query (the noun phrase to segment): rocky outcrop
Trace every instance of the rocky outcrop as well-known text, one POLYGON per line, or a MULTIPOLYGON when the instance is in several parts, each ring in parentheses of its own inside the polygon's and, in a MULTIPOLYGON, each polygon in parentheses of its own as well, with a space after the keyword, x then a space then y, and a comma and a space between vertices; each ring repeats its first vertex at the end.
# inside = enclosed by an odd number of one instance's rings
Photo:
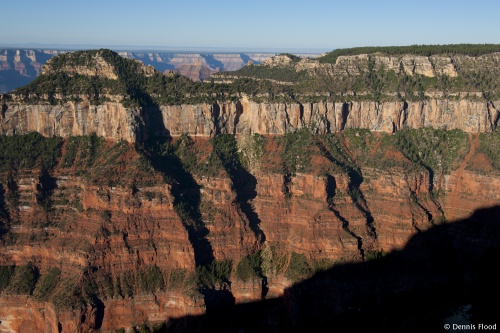
POLYGON ((62 105, 27 105, 23 103, 14 103, 4 104, 2 108, 2 124, 0 128, 0 134, 6 135, 23 134, 35 131, 48 137, 57 136, 65 137, 95 133, 100 136, 117 140, 126 140, 134 143, 140 136, 140 128, 143 122, 140 108, 126 108, 119 102, 110 102, 100 105, 93 105, 86 101, 78 103, 74 102, 68 102, 62 105))
POLYGON ((458 129, 468 132, 489 132, 497 127, 499 113, 494 107, 498 102, 493 103, 477 102, 466 100, 457 101, 436 99, 419 102, 386 102, 382 103, 370 102, 334 103, 327 102, 306 104, 292 103, 256 103, 243 98, 240 102, 209 105, 161 106, 161 110, 164 124, 172 136, 187 133, 194 136, 212 136, 216 133, 254 133, 266 135, 281 135, 287 132, 306 127, 315 133, 334 133, 350 128, 360 128, 391 133, 397 130, 426 127, 449 129, 458 129))
MULTIPOLYGON (((373 70, 377 70, 394 71, 394 73, 404 73, 411 76, 416 75, 421 75, 427 77, 433 77, 444 75, 453 78, 459 75, 459 70, 486 70, 490 66, 497 66, 500 60, 500 53, 494 53, 476 57, 472 57, 458 54, 454 55, 444 55, 420 56, 408 54, 406 55, 390 56, 376 53, 374 54, 364 54, 348 56, 339 56, 334 64, 326 63, 321 63, 317 60, 304 58, 292 66, 298 71, 306 70, 312 73, 326 73, 332 75, 343 75, 355 76, 359 75, 368 69, 369 61, 373 63, 373 70)), ((290 59, 286 60, 282 56, 278 56, 266 61, 270 64, 292 65, 290 59)))
POLYGON ((57 136, 84 135, 93 133, 110 139, 134 142, 147 138, 152 129, 175 136, 187 133, 192 136, 213 137, 216 133, 279 135, 305 127, 309 128, 313 133, 335 133, 350 128, 360 128, 389 133, 404 129, 413 129, 429 127, 451 130, 458 129, 466 132, 479 133, 489 132, 497 128, 500 114, 496 107, 500 102, 489 103, 480 101, 435 99, 418 102, 356 102, 344 103, 322 102, 309 104, 256 102, 244 98, 236 102, 224 102, 213 104, 177 105, 165 105, 158 108, 126 108, 117 102, 92 105, 88 102, 68 102, 63 105, 28 105, 20 101, 3 100, 0 134, 21 134, 36 131, 46 136, 57 136), (156 121, 160 115, 162 123, 156 121))

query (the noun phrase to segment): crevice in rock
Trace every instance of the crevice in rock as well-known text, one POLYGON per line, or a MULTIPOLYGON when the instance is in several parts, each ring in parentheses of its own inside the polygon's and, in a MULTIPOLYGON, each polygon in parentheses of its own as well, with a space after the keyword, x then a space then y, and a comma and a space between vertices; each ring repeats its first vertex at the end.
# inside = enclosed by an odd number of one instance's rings
POLYGON ((233 134, 234 136, 237 132, 237 126, 239 123, 240 118, 243 113, 243 107, 240 101, 238 100, 235 105, 236 107, 236 111, 233 128, 233 134))
POLYGON ((12 210, 18 212, 20 203, 20 199, 19 188, 16 180, 12 178, 9 178, 7 182, 7 189, 8 187, 7 197, 6 197, 10 208, 9 211, 12 214, 12 210))
POLYGON ((232 182, 234 191, 236 192, 236 202, 239 206, 242 213, 244 214, 248 221, 250 228, 255 235, 258 244, 263 244, 266 238, 263 232, 260 228, 260 223, 261 221, 252 204, 252 200, 257 196, 256 188, 257 182, 256 178, 248 171, 243 166, 237 157, 237 143, 233 135, 228 135, 220 139, 223 141, 228 141, 226 147, 222 141, 220 146, 216 143, 214 143, 214 152, 216 153, 223 164, 224 168, 232 182))
POLYGON ((9 231, 10 219, 10 214, 5 201, 5 194, 6 192, 4 188, 3 184, 0 183, 0 236, 7 233, 9 231))
POLYGON ((287 174, 283 174, 283 182, 281 187, 281 191, 287 199, 290 198, 291 194, 290 189, 291 181, 291 177, 292 177, 290 173, 285 173, 287 174))
POLYGON ((360 187, 364 179, 360 171, 354 170, 350 170, 348 174, 350 181, 348 185, 348 192, 355 205, 357 209, 361 211, 366 220, 366 224, 367 230, 369 235, 375 239, 377 239, 377 234, 376 229, 374 225, 374 219, 369 208, 363 193, 360 187))
POLYGON ((48 172, 49 171, 43 170, 39 178, 39 181, 36 187, 37 191, 36 196, 36 200, 39 205, 43 208, 44 212, 49 212, 52 208, 52 195, 54 191, 57 187, 56 178, 52 177, 48 172))
MULTIPOLYGON (((439 211, 444 217, 444 212, 440 204, 436 199, 434 196, 434 182, 435 174, 433 169, 425 165, 423 165, 426 170, 428 171, 429 175, 429 186, 428 190, 429 196, 431 200, 439 211)), ((431 217, 429 221, 432 222, 433 220, 432 214, 426 209, 425 209, 431 217)), ((423 205, 422 208, 424 208, 423 205)))
POLYGON ((412 199, 418 207, 423 210, 427 217, 429 223, 433 221, 433 216, 431 212, 424 206, 418 201, 418 199, 414 193, 412 193, 412 199))
POLYGON ((406 127, 406 125, 408 114, 408 104, 405 100, 403 103, 403 107, 400 113, 399 119, 399 123, 397 127, 397 130, 401 130, 406 127))
POLYGON ((364 260, 365 257, 362 238, 354 233, 349 227, 349 222, 346 218, 341 215, 339 210, 335 206, 334 202, 334 198, 336 193, 336 187, 337 189, 335 178, 331 175, 327 175, 325 187, 326 190, 328 207, 334 214, 336 218, 340 220, 342 224, 342 229, 348 234, 357 240, 357 247, 361 257, 364 260))
POLYGON ((215 289, 204 289, 202 293, 203 293, 205 301, 206 311, 206 315, 217 316, 223 316, 230 310, 235 306, 235 299, 230 290, 226 289, 219 290, 215 289))
POLYGON ((5 114, 8 108, 7 104, 3 103, 2 105, 1 112, 1 118, 4 119, 5 119, 5 114))
MULTIPOLYGON (((316 144, 322 154, 331 162, 341 167, 342 169, 347 170, 347 175, 349 178, 348 193, 356 207, 363 215, 365 217, 368 234, 375 239, 377 238, 377 233, 374 224, 374 220, 363 193, 360 188, 361 185, 364 179, 360 171, 334 157, 320 139, 316 140, 316 144)), ((343 159, 351 159, 347 156, 343 156, 343 159)), ((347 150, 347 146, 343 148, 347 150)))
POLYGON ((216 103, 215 102, 212 106, 212 117, 215 130, 214 136, 220 134, 220 126, 219 122, 220 112, 220 106, 216 103))
POLYGON ((195 258, 195 262, 197 266, 210 264, 214 259, 213 249, 207 237, 209 232, 201 218, 201 214, 199 210, 200 196, 200 188, 189 173, 189 178, 181 181, 174 181, 171 191, 174 198, 174 208, 188 234, 188 237, 193 247, 195 258))
POLYGON ((345 128, 347 121, 349 113, 349 104, 347 103, 343 103, 341 110, 341 118, 340 131, 343 131, 345 128))
POLYGON ((500 118, 500 111, 497 110, 493 102, 489 102, 487 106, 488 108, 488 114, 490 115, 491 119, 492 126, 492 130, 496 130, 497 129, 500 118))
POLYGON ((165 140, 159 139, 162 140, 152 144, 146 144, 142 147, 138 147, 139 151, 143 151, 144 155, 149 159, 154 169, 164 175, 165 181, 171 185, 171 193, 174 199, 173 206, 183 225, 188 234, 188 238, 193 247, 195 259, 195 265, 200 266, 207 265, 214 260, 214 256, 213 249, 207 237, 209 231, 202 220, 199 208, 201 198, 200 187, 196 182, 191 174, 186 171, 178 157, 173 154, 168 152, 160 153, 154 149, 161 145, 161 142, 169 144, 165 140))
MULTIPOLYGON (((427 220, 430 224, 433 220, 433 216, 431 212, 424 206, 420 203, 416 194, 411 188, 410 184, 409 184, 407 176, 406 175, 405 179, 407 186, 410 191, 410 198, 414 204, 415 203, 427 216, 427 220)), ((413 210, 412 213, 412 224, 414 228, 418 231, 422 231, 416 226, 413 210)))

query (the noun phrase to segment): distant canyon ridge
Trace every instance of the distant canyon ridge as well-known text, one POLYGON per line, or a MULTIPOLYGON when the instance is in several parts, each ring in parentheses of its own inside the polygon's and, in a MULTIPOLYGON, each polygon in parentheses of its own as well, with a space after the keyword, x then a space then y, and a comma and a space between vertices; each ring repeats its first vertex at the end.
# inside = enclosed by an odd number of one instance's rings
MULTIPOLYGON (((174 72, 190 78, 194 81, 203 81, 212 74, 225 71, 234 71, 240 69, 249 62, 258 64, 277 54, 274 53, 259 53, 255 52, 235 53, 198 53, 159 51, 161 52, 137 51, 119 51, 119 55, 125 58, 139 60, 146 65, 151 65, 157 70, 165 73, 174 72)), ((54 56, 71 51, 48 49, 7 49, 0 49, 0 93, 6 93, 29 83, 41 74, 42 68, 46 61, 54 56)), ((320 54, 296 54, 302 57, 316 57, 320 54)))

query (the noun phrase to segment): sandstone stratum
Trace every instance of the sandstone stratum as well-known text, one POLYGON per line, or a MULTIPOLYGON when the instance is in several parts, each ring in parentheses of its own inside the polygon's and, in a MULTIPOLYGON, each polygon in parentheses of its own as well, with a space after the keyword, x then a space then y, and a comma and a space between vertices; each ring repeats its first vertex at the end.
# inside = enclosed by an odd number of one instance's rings
MULTIPOLYGON (((108 49, 67 53, 50 59, 35 82, 0 97, 0 332, 125 332, 204 331, 203 325, 190 326, 189 317, 241 313, 245 307, 265 301, 266 316, 257 326, 269 331, 303 327, 298 318, 315 318, 308 308, 325 307, 340 316, 353 310, 366 281, 336 273, 325 281, 316 279, 330 272, 350 270, 383 276, 386 268, 375 266, 410 250, 445 259, 439 240, 427 243, 421 238, 447 228, 446 237, 457 239, 467 256, 455 258, 462 268, 500 246, 496 224, 486 224, 477 210, 496 209, 500 203, 499 53, 464 54, 447 52, 428 55, 367 53, 312 60, 284 54, 225 75, 219 73, 204 82, 194 82, 177 74, 164 74, 138 61, 124 58, 108 49), (321 296, 321 287, 328 291, 328 299, 321 296), (459 220, 473 221, 467 224, 453 223, 459 220)), ((385 294, 411 295, 429 280, 429 266, 403 269, 405 278, 368 284, 385 292, 375 300, 383 305, 385 294)), ((455 274, 464 286, 477 285, 483 271, 464 269, 455 274)), ((465 306, 459 296, 446 305, 452 310, 465 306)), ((428 313, 415 311, 411 320, 426 322, 428 313)), ((439 273, 439 288, 446 286, 448 275, 439 273)), ((433 317, 446 318, 450 313, 439 310, 433 317)), ((231 332, 241 329, 235 323, 223 330, 231 332)))

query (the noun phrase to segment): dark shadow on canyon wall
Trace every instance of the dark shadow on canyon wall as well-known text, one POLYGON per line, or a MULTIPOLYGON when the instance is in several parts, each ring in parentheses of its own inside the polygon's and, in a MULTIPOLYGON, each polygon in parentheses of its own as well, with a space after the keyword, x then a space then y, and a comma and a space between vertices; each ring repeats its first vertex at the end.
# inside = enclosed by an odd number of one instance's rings
POLYGON ((498 301, 500 297, 500 275, 497 268, 500 256, 500 205, 475 211, 469 218, 436 226, 413 236, 402 250, 392 252, 380 258, 361 263, 349 263, 335 266, 287 289, 282 297, 223 308, 202 316, 188 316, 169 321, 164 332, 445 332, 444 324, 459 324, 458 319, 450 318, 461 309, 464 314, 462 323, 477 323, 495 324, 498 319, 498 301))

